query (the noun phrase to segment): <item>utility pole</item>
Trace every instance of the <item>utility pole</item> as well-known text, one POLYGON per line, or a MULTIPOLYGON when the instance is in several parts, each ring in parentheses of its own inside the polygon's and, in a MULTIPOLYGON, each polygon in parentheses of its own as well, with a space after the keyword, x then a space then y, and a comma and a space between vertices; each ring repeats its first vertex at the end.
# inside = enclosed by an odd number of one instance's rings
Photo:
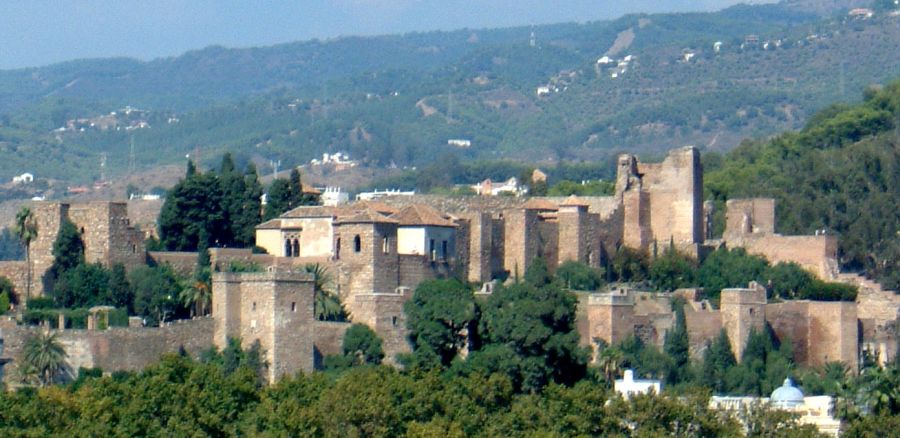
POLYGON ((135 170, 135 158, 134 143, 134 139, 133 134, 130 139, 130 143, 129 166, 129 174, 133 174, 135 170))
POLYGON ((100 154, 100 181, 105 183, 106 179, 106 173, 107 155, 105 152, 100 154))

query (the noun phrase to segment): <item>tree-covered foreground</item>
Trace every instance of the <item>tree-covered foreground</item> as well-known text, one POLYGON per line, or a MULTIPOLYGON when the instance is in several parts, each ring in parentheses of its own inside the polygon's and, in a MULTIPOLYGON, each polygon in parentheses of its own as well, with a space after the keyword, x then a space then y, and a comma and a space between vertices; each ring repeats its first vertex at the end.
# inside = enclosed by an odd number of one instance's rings
POLYGON ((207 350, 194 359, 185 354, 169 354, 139 373, 117 372, 104 376, 101 369, 82 369, 75 380, 56 379, 60 358, 51 335, 28 340, 38 378, 33 386, 0 394, 0 436, 580 436, 819 436, 811 426, 799 426, 796 416, 758 406, 733 414, 708 408, 710 394, 767 394, 787 375, 795 376, 808 394, 838 395, 837 413, 849 423, 848 436, 866 436, 900 426, 900 370, 895 363, 883 370, 867 360, 859 376, 851 376, 841 364, 830 364, 822 369, 802 369, 794 364, 791 351, 768 332, 752 333, 739 365, 724 335, 712 342, 702 360, 690 361, 683 314, 678 313, 676 325, 661 349, 632 338, 615 345, 600 345, 597 363, 589 364, 590 351, 581 346, 574 326, 576 297, 538 260, 521 280, 499 288, 488 298, 476 298, 470 287, 453 279, 423 282, 405 307, 413 352, 397 358, 404 366, 397 368, 381 364, 384 357, 380 339, 364 325, 351 325, 344 338, 342 354, 325 357, 326 371, 284 377, 273 385, 264 384, 265 354, 256 343, 241 351, 239 342, 232 339, 223 351, 207 350), (635 368, 638 375, 661 378, 667 384, 662 394, 640 395, 626 401, 612 392, 612 382, 626 367, 635 368))

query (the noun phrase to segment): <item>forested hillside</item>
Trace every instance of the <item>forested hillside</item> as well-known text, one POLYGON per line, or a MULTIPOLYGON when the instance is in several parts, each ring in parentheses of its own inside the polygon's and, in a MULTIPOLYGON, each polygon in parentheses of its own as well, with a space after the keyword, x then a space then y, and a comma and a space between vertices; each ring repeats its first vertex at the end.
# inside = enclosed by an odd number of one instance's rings
POLYGON ((777 199, 777 231, 786 234, 812 234, 819 230, 839 235, 840 261, 844 268, 865 271, 889 288, 900 289, 900 156, 900 80, 881 89, 867 89, 863 103, 855 106, 834 105, 814 116, 802 131, 783 134, 771 140, 747 141, 723 157, 715 154, 704 156, 706 196, 719 202, 719 229, 725 199, 755 196, 765 196, 777 199))
POLYGON ((31 171, 41 177, 87 182, 100 178, 99 156, 107 155, 107 178, 127 173, 133 143, 135 171, 179 161, 187 153, 201 147, 206 166, 217 162, 223 151, 232 151, 239 165, 254 159, 263 174, 270 160, 281 160, 283 167, 303 163, 325 152, 345 151, 368 167, 419 166, 449 152, 464 160, 503 158, 530 162, 601 161, 625 150, 652 156, 677 145, 695 144, 707 150, 728 150, 747 137, 763 136, 802 126, 808 115, 835 101, 854 101, 867 84, 887 82, 900 68, 900 19, 882 14, 867 20, 822 17, 799 8, 780 5, 736 6, 717 13, 626 16, 616 21, 486 30, 471 30, 306 42, 251 49, 210 48, 148 63, 122 59, 77 61, 43 68, 0 72, 0 178, 31 171), (120 128, 54 131, 69 121, 100 116, 116 110, 120 128), (120 114, 127 105, 139 108, 148 127, 128 130, 120 114), (471 148, 456 148, 447 144, 448 139, 470 139, 471 148), (597 64, 606 55, 612 62, 597 64))

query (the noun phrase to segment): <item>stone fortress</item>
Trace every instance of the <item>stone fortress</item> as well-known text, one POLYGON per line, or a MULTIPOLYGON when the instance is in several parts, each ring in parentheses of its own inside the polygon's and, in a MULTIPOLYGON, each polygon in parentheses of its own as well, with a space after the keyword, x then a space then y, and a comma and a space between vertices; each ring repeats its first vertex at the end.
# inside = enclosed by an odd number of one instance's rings
MULTIPOLYGON (((409 349, 403 305, 423 280, 455 276, 483 286, 482 293, 490 293, 495 280, 522 277, 535 257, 544 257, 551 269, 570 259, 598 267, 622 245, 652 254, 671 245, 692 256, 700 256, 720 246, 742 247, 773 262, 794 261, 823 279, 853 283, 861 287, 857 302, 789 301, 768 304, 764 287, 752 283, 724 290, 717 310, 696 289, 657 293, 619 289, 603 293, 579 293, 577 326, 584 345, 594 347, 601 340, 612 344, 632 335, 659 346, 674 323, 672 297, 683 297, 692 353, 696 358, 724 328, 739 359, 750 330, 769 325, 780 339, 791 341, 799 364, 815 366, 838 360, 857 370, 862 350, 874 351, 883 362, 896 355, 899 297, 867 279, 838 271, 836 236, 783 236, 775 233, 775 202, 770 199, 730 200, 727 204, 725 233, 721 239, 711 239, 711 204, 702 202, 703 173, 698 150, 688 147, 671 151, 662 163, 647 164, 628 154, 619 158, 614 196, 554 198, 400 196, 329 207, 299 207, 256 227, 256 243, 269 254, 252 254, 249 249, 210 249, 211 263, 221 272, 234 260, 250 261, 267 268, 261 273, 214 273, 212 316, 157 327, 112 328, 105 330, 64 330, 60 334, 73 368, 99 366, 106 371, 138 369, 157 359, 161 353, 183 347, 192 354, 213 345, 224 347, 228 337, 240 337, 245 345, 259 340, 268 360, 270 381, 286 374, 317 369, 324 355, 338 353, 346 323, 320 322, 313 317, 313 278, 300 272, 307 263, 321 264, 334 278, 334 286, 353 322, 368 324, 383 340, 388 361, 409 349)), ((124 203, 72 204, 45 202, 34 204, 39 226, 38 240, 32 244, 33 294, 43 293, 37 283, 51 262, 50 249, 62 217, 69 217, 83 232, 88 260, 111 264, 169 263, 182 272, 192 270, 197 254, 144 251, 141 233, 129 225, 124 203)), ((13 320, 0 321, 5 350, 0 357, 13 359, 8 371, 14 371, 24 337, 36 328, 17 326, 13 320)), ((2 262, 0 273, 13 279, 18 292, 25 290, 24 262, 2 262)))

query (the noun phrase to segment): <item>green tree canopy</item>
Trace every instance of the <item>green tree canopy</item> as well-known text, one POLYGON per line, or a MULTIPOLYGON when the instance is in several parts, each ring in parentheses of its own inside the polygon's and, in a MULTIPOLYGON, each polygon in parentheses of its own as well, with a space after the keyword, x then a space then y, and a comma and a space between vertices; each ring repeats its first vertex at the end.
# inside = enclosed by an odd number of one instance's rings
POLYGON ((465 347, 467 329, 475 329, 472 325, 477 315, 472 289, 457 280, 450 280, 431 280, 420 283, 411 299, 404 304, 404 313, 406 314, 410 340, 419 363, 427 362, 429 358, 438 359, 436 365, 449 366, 452 360, 456 358, 460 350, 465 347))

